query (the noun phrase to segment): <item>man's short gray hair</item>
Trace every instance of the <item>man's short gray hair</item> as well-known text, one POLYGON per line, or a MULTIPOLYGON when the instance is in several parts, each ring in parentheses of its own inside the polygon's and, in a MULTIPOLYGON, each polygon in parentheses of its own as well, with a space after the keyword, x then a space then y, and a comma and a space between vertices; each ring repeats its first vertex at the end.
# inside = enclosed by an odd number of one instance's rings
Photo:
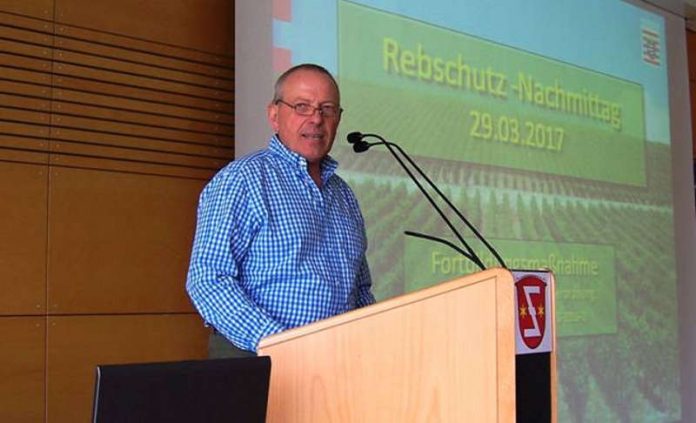
POLYGON ((317 72, 325 75, 329 77, 335 87, 340 99, 340 93, 338 85, 333 75, 325 68, 319 65, 310 63, 303 63, 290 68, 280 75, 276 81, 274 88, 274 94, 272 102, 274 104, 282 99, 282 91, 285 80, 294 73, 298 71, 305 70, 317 72))

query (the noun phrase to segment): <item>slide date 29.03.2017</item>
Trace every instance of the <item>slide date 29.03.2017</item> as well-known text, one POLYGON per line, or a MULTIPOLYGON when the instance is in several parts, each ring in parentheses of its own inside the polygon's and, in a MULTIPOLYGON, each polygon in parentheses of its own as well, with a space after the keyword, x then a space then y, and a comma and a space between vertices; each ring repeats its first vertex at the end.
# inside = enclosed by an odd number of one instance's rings
POLYGON ((524 147, 540 149, 556 152, 562 152, 565 137, 565 128, 527 120, 521 120, 516 117, 504 115, 496 115, 476 110, 469 110, 469 137, 476 139, 504 143, 524 147))

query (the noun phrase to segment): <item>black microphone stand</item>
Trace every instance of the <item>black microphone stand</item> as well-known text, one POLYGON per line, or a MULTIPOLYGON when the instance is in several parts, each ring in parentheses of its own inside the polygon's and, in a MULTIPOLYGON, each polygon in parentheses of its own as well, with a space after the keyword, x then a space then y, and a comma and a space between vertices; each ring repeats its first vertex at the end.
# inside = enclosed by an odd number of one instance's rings
POLYGON ((507 269, 505 262, 495 249, 491 245, 469 221, 451 202, 445 195, 399 145, 386 140, 378 134, 364 134, 353 132, 348 135, 348 139, 349 143, 353 144, 354 151, 359 152, 365 151, 374 145, 384 144, 390 152, 409 175, 449 227, 465 247, 469 253, 468 255, 448 241, 438 238, 410 231, 406 231, 407 235, 419 237, 443 243, 455 249, 473 261, 484 271, 486 267, 473 250, 444 215, 444 214, 428 194, 394 150, 397 149, 416 170, 420 176, 424 178, 429 185, 446 203, 474 234, 487 248, 495 257, 502 267, 507 269), (369 143, 363 140, 370 137, 380 140, 376 143, 369 143))
MULTIPOLYGON (((476 254, 449 220, 441 209, 435 202, 394 149, 396 146, 377 135, 373 134, 361 134, 353 132, 348 135, 348 141, 352 144, 355 152, 363 152, 375 145, 382 144, 386 146, 389 151, 414 182, 421 192, 423 194, 464 247, 466 248, 467 252, 464 251, 450 242, 443 239, 411 231, 405 231, 407 235, 428 239, 445 244, 453 248, 474 262, 481 270, 485 270, 485 265, 476 254), (362 139, 369 136, 375 137, 381 141, 377 143, 368 143, 362 139)), ((426 179, 432 187, 432 182, 427 178, 426 179)), ((404 153, 399 148, 399 152, 404 153)), ((422 170, 418 172, 422 175, 422 170)), ((438 194, 442 195, 439 191, 438 194)))

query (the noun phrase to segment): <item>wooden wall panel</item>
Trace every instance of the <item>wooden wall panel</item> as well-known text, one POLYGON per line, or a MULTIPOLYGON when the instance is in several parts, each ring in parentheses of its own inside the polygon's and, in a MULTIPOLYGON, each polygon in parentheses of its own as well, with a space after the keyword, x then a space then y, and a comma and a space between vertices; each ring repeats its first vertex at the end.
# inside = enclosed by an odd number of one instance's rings
MULTIPOLYGON (((224 136, 217 134, 187 131, 166 128, 154 125, 144 125, 126 122, 121 122, 109 119, 95 119, 91 117, 82 117, 90 115, 86 113, 77 116, 53 113, 52 123, 54 127, 81 129, 91 130, 115 134, 128 135, 139 137, 186 143, 198 143, 210 145, 224 145, 226 141, 224 136)), ((28 116, 24 119, 31 119, 28 116)))
POLYGON ((12 105, 8 105, 5 107, 0 107, 0 119, 6 121, 31 124, 36 125, 49 125, 49 114, 47 113, 30 110, 24 110, 20 108, 16 108, 12 105))
MULTIPOLYGON (((9 56, 14 57, 2 62, 4 66, 13 67, 19 65, 18 60, 23 57, 28 59, 47 60, 51 60, 52 50, 50 46, 46 45, 39 45, 27 44, 20 40, 3 40, 2 45, 2 52, 9 56)), ((3 72, 3 76, 8 76, 4 74, 10 71, 6 69, 3 72)))
MULTIPOLYGON (((123 48, 169 58, 174 57, 186 62, 203 64, 207 66, 212 66, 215 70, 213 75, 229 79, 234 79, 233 75, 234 58, 229 55, 221 55, 206 49, 193 49, 168 43, 161 43, 155 38, 147 37, 143 38, 133 37, 126 33, 119 33, 96 31, 97 27, 93 26, 73 26, 56 23, 54 32, 60 36, 73 39, 86 40, 104 46, 123 48)), ((225 5, 229 10, 233 9, 233 3, 229 2, 225 5)), ((189 5, 194 8, 198 6, 193 0, 189 5)), ((229 12, 221 10, 221 15, 229 12)), ((145 18, 138 15, 139 20, 145 18)), ((233 10, 228 13, 233 15, 233 10)))
POLYGON ((163 79, 135 74, 131 74, 113 71, 108 68, 102 67, 96 67, 91 64, 78 64, 66 62, 56 62, 53 68, 54 74, 62 76, 75 77, 140 88, 140 89, 161 91, 166 93, 200 97, 216 101, 224 101, 231 102, 233 99, 233 94, 225 93, 221 91, 217 91, 214 87, 206 87, 190 84, 186 84, 176 81, 163 79))
MULTIPOLYGON (((96 131, 93 127, 92 130, 75 128, 57 127, 53 126, 50 131, 51 139, 54 144, 69 142, 107 146, 118 148, 128 148, 153 152, 177 154, 203 158, 212 159, 208 166, 212 165, 217 169, 231 160, 234 150, 224 145, 220 146, 214 146, 155 138, 144 138, 135 134, 122 134, 96 131)), ((60 148, 55 148, 54 153, 60 153, 60 148)))
MULTIPOLYGON (((39 152, 43 153, 44 159, 39 163, 43 164, 47 164, 48 160, 48 143, 45 137, 38 136, 36 137, 30 136, 25 133, 14 135, 0 132, 0 160, 9 160, 2 155, 13 150, 39 152)), ((21 125, 14 123, 12 124, 5 122, 0 124, 0 131, 2 131, 3 127, 11 127, 16 130, 18 126, 21 128, 27 129, 28 125, 21 125)))
MULTIPOLYGON (((223 113, 212 109, 220 107, 221 103, 211 103, 210 108, 198 107, 194 104, 190 107, 183 107, 177 104, 175 100, 169 100, 158 97, 147 98, 144 96, 140 98, 127 97, 121 88, 119 96, 100 93, 103 92, 115 92, 116 90, 103 85, 101 89, 93 87, 92 92, 72 89, 55 88, 53 92, 55 100, 68 103, 92 105, 96 107, 110 107, 114 109, 141 113, 153 119, 153 116, 187 119, 196 122, 206 122, 222 127, 229 127, 223 133, 228 135, 234 124, 234 115, 223 113)), ((212 132, 219 132, 223 129, 215 127, 212 132)), ((57 84, 62 85, 62 79, 57 84)))
POLYGON ((0 212, 0 291, 0 335, 4 345, 0 357, 0 422, 87 421, 90 414, 95 363, 100 362, 154 361, 202 358, 206 351, 207 331, 189 303, 184 286, 195 221, 197 197, 205 181, 233 157, 234 103, 233 2, 228 0, 90 0, 0 0, 0 212))
POLYGON ((47 423, 69 423, 90 421, 96 365, 143 362, 170 361, 205 358, 207 331, 197 314, 180 315, 90 316, 48 317, 47 352, 47 423))
POLYGON ((233 149, 226 146, 214 146, 163 139, 153 137, 149 138, 140 137, 127 133, 122 134, 78 128, 54 127, 50 130, 51 138, 55 143, 66 142, 73 142, 136 149, 147 151, 157 151, 165 154, 170 153, 215 159, 216 170, 220 165, 232 160, 233 149))
POLYGON ((231 0, 210 0, 195 2, 160 0, 123 0, 116 2, 112 0, 91 0, 89 7, 84 7, 83 0, 55 0, 56 8, 55 21, 79 27, 99 28, 105 32, 130 35, 135 38, 155 41, 160 43, 179 46, 231 56, 234 52, 233 31, 234 18, 231 0))
MULTIPOLYGON (((14 147, 18 149, 38 150, 48 150, 48 142, 47 138, 49 134, 49 126, 25 124, 17 122, 11 122, 0 120, 0 138, 8 142, 1 144, 8 148, 14 147)), ((0 147, 0 160, 11 160, 3 156, 3 149, 0 147)))
POLYGON ((51 173, 49 228, 49 249, 48 300, 50 313, 122 313, 145 312, 187 312, 192 310, 184 288, 195 221, 195 205, 204 181, 99 171, 60 168, 53 168, 51 173))
MULTIPOLYGON (((52 14, 52 2, 16 2, 0 1, 0 38, 2 45, 0 56, 0 160, 8 162, 47 164, 51 104, 51 68, 53 32, 53 22, 2 12, 7 11, 49 18, 42 13, 50 7, 52 14)), ((40 295, 34 298, 38 294, 36 283, 45 284, 45 254, 37 248, 37 236, 30 236, 23 242, 18 230, 30 231, 41 227, 45 250, 45 191, 47 169, 43 168, 40 185, 44 187, 38 207, 30 202, 37 199, 36 166, 13 167, 3 164, 0 173, 4 176, 1 190, 13 190, 13 199, 19 195, 26 176, 27 192, 23 202, 6 202, 0 207, 13 209, 12 216, 16 217, 26 214, 26 218, 32 220, 30 226, 22 228, 8 226, 14 222, 6 221, 0 223, 1 230, 13 230, 13 237, 0 239, 0 254, 4 252, 11 262, 10 267, 0 266, 0 287, 12 282, 21 282, 21 291, 16 302, 7 296, 0 298, 0 314, 29 313, 45 312, 45 287, 40 289, 40 295), (8 242, 19 242, 18 250, 8 251, 8 242), (35 226, 37 213, 43 213, 40 226, 35 226), (27 282, 20 274, 31 268, 27 282), (7 172, 12 173, 11 180, 7 179, 7 172), (41 271, 40 278, 34 274, 41 271), (30 208, 26 213, 22 207, 30 208), (39 303, 40 309, 34 308, 39 303)))
POLYGON ((45 406, 44 388, 45 382, 45 317, 0 317, 0 339, 2 339, 2 348, 0 348, 0 401, 0 421, 16 423, 31 423, 43 421, 45 406))
MULTIPOLYGON (((24 136, 14 136, 1 133, 5 126, 12 126, 15 130, 18 124, 11 124, 0 122, 0 162, 4 161, 11 162, 17 162, 27 164, 48 164, 49 159, 47 154, 42 151, 47 151, 48 148, 46 139, 40 138, 35 138, 24 136)), ((13 181, 14 185, 18 185, 17 181, 13 181)))
MULTIPOLYGON (((228 136, 232 128, 230 124, 223 125, 221 122, 192 119, 188 117, 168 116, 162 113, 159 108, 151 108, 147 111, 132 111, 118 107, 114 103, 96 105, 73 101, 63 101, 67 97, 65 91, 54 92, 59 101, 53 101, 54 114, 69 115, 85 115, 95 119, 120 122, 133 123, 139 125, 147 126, 155 124, 159 127, 167 129, 186 131, 211 135, 220 135, 220 142, 224 143, 223 137, 228 136)), ((90 100, 100 100, 96 98, 90 96, 90 100)), ((87 100, 86 96, 82 95, 81 98, 87 100)), ((92 126, 99 126, 98 121, 92 126)))
MULTIPOLYGON (((197 96, 190 96, 178 93, 156 90, 151 87, 142 87, 132 86, 115 82, 108 82, 65 75, 54 75, 54 81, 55 87, 70 89, 87 93, 101 94, 117 99, 129 99, 142 101, 148 104, 150 110, 156 109, 161 105, 188 108, 194 111, 193 118, 198 110, 214 112, 222 117, 224 113, 230 113, 233 108, 232 104, 216 98, 208 98, 197 96)), ((232 115, 231 122, 235 121, 232 115)))
MULTIPOLYGON (((116 35, 70 25, 58 25, 55 40, 53 75, 54 90, 51 106, 52 143, 51 152, 61 156, 51 158, 51 164, 79 166, 86 160, 98 168, 97 159, 137 163, 141 168, 147 164, 174 166, 191 169, 217 170, 232 158, 233 113, 232 108, 234 84, 230 70, 218 63, 219 55, 205 54, 141 39, 116 35)), ((159 173, 147 170, 143 173, 159 173)))
POLYGON ((106 146, 82 143, 64 142, 53 140, 51 147, 51 152, 67 155, 78 155, 98 158, 100 157, 131 161, 143 163, 156 163, 192 167, 196 167, 204 169, 217 169, 224 163, 214 158, 199 156, 195 156, 173 153, 171 154, 139 148, 122 148, 114 146, 106 146))
POLYGON ((50 27, 48 24, 42 27, 42 31, 38 31, 33 28, 28 29, 20 28, 22 27, 4 25, 0 24, 0 37, 4 42, 9 42, 9 40, 15 40, 20 43, 27 44, 31 46, 40 46, 50 48, 53 46, 53 33, 48 31, 50 27))
MULTIPOLYGON (((26 15, 37 18, 48 19, 53 19, 53 0, 0 0, 0 11, 13 13, 16 14, 26 15)), ((15 19, 21 20, 19 16, 15 19)))
POLYGON ((30 84, 45 87, 50 87, 51 79, 50 73, 10 67, 5 65, 0 67, 0 74, 2 75, 3 79, 15 82, 22 82, 26 84, 30 84))
MULTIPOLYGON (((50 101, 39 97, 27 96, 23 95, 7 94, 0 92, 0 104, 1 104, 8 108, 19 110, 27 110, 41 113, 42 115, 40 120, 44 122, 48 122, 48 117, 47 115, 50 110, 50 101)), ((5 119, 7 115, 2 114, 5 119)))
MULTIPOLYGON (((178 166, 166 165, 148 162, 131 161, 74 155, 63 155, 54 153, 49 156, 49 165, 57 167, 65 167, 89 170, 97 170, 130 173, 136 175, 153 175, 179 177, 202 181, 210 179, 213 175, 214 171, 207 169, 178 166)), ((194 203, 191 207, 195 207, 194 203)))
MULTIPOLYGON (((56 47, 54 54, 54 61, 59 62, 98 69, 107 69, 117 73, 137 75, 147 78, 169 81, 190 85, 212 90, 230 90, 234 87, 232 80, 217 78, 193 72, 160 66, 161 59, 154 57, 152 61, 140 63, 129 60, 129 50, 121 51, 114 49, 108 53, 120 55, 113 57, 105 57, 101 48, 88 54, 56 47)), ((68 48, 72 43, 58 39, 57 44, 68 48)), ((76 47, 82 47, 81 43, 76 47)), ((143 57, 149 60, 150 57, 143 57)))
POLYGON ((0 315, 28 315, 45 313, 46 248, 47 230, 46 226, 47 206, 47 168, 43 166, 4 162, 0 162, 0 220, 0 293, 0 315))
MULTIPOLYGON (((34 84, 21 81, 14 81, 6 79, 2 79, 0 82, 0 91, 7 94, 22 95, 38 98, 41 98, 49 100, 51 95, 51 89, 48 85, 34 84)), ((10 76, 2 74, 5 77, 10 76)))
MULTIPOLYGON (((51 62, 48 58, 42 57, 33 57, 25 55, 15 54, 11 53, 6 50, 0 52, 0 63, 5 64, 11 64, 11 66, 43 72, 50 72, 51 62)), ((49 49, 41 49, 45 51, 49 49)))
MULTIPOLYGON (((176 70, 194 75, 211 77, 213 82, 218 79, 230 83, 234 83, 234 75, 232 65, 227 58, 204 53, 200 51, 193 51, 179 48, 177 49, 170 45, 162 45, 142 40, 135 40, 115 36, 111 34, 96 33, 91 30, 63 25, 57 25, 55 47, 62 50, 73 51, 106 58, 116 59, 124 64, 132 63, 137 65, 148 64, 155 69, 176 70)), ((130 67, 125 71, 132 72, 130 67)))

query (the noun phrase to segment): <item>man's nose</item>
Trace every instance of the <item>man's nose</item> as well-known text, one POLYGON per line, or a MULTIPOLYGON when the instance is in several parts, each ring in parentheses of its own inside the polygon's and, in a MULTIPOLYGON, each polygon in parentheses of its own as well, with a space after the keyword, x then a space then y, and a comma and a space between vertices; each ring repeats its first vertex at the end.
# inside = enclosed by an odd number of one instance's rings
POLYGON ((322 123, 324 119, 324 117, 321 111, 321 109, 317 108, 318 109, 314 109, 312 114, 308 117, 311 122, 318 124, 322 123))

